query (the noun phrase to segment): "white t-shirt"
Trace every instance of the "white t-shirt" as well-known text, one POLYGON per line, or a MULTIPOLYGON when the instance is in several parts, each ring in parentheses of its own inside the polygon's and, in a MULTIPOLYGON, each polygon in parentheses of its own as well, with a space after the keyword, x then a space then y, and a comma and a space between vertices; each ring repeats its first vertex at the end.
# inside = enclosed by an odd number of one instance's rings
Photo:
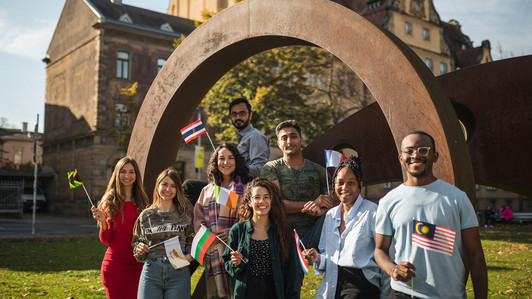
MULTIPOLYGON (((380 200, 377 212, 376 233, 393 237, 390 249, 390 256, 394 262, 409 261, 416 267, 416 276, 413 280, 414 296, 421 298, 467 298, 464 281, 465 271, 462 259, 462 240, 461 231, 465 229, 478 226, 478 221, 472 205, 465 193, 449 183, 439 179, 425 186, 406 186, 402 184, 390 192, 380 200), (412 243, 412 237, 414 226, 414 220, 420 221, 455 231, 454 245, 451 256, 438 251, 426 249, 412 243)), ((403 282, 391 280, 392 289, 407 294, 412 294, 411 282, 403 282)))

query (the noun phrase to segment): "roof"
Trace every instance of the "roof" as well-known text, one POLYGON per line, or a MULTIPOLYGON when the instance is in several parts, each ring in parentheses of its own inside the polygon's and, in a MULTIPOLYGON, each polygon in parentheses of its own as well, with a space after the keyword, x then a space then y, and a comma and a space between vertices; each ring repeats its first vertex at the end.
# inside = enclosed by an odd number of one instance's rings
POLYGON ((100 18, 100 23, 105 23, 127 28, 176 37, 182 36, 180 34, 189 35, 195 28, 195 21, 179 17, 165 14, 124 4, 117 4, 113 3, 109 0, 84 0, 90 7, 100 18), (164 24, 169 24, 174 32, 161 29, 164 24))
POLYGON ((473 47, 471 41, 468 36, 462 33, 460 24, 455 20, 451 20, 448 22, 441 22, 443 30, 443 36, 453 55, 455 60, 455 64, 457 68, 462 68, 474 65, 479 64, 484 54, 483 48, 486 46, 489 47, 489 42, 483 42, 481 46, 477 47, 473 47))
POLYGON ((331 0, 354 11, 363 16, 367 19, 380 26, 384 26, 388 19, 388 14, 387 9, 389 5, 389 0, 331 0))

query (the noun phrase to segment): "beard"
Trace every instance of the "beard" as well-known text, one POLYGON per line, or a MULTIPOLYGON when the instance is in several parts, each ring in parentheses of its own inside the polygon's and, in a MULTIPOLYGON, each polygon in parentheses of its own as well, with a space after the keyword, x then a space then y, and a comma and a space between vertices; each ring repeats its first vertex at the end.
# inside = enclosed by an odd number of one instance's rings
POLYGON ((423 170, 416 172, 408 171, 408 173, 412 176, 416 178, 421 178, 425 176, 426 172, 426 171, 424 168, 423 170))
POLYGON ((241 130, 245 128, 249 125, 249 119, 247 120, 241 120, 241 123, 240 121, 238 125, 237 122, 238 121, 240 120, 233 121, 232 122, 233 126, 238 130, 240 131, 241 130))

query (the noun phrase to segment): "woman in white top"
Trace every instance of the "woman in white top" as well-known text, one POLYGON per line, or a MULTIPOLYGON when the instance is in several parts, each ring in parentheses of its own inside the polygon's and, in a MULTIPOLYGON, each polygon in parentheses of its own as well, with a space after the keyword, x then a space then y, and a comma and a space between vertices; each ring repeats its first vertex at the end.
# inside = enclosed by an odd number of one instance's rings
POLYGON ((341 203, 327 212, 321 235, 319 246, 319 252, 313 248, 305 250, 303 253, 308 263, 312 263, 317 275, 325 273, 315 298, 379 298, 382 275, 374 259, 373 253, 375 248, 375 224, 377 205, 365 199, 360 196, 362 171, 359 157, 350 156, 347 160, 343 161, 336 169, 333 178, 335 194, 339 199, 341 203))

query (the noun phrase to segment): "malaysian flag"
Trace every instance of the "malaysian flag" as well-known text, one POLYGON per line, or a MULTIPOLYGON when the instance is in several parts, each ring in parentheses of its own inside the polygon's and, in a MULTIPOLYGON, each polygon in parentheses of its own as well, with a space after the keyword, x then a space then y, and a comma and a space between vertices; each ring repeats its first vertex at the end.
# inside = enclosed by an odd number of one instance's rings
POLYGON ((443 253, 450 256, 452 256, 455 239, 455 231, 451 229, 445 227, 424 222, 415 220, 413 220, 413 224, 412 243, 422 248, 443 253))
POLYGON ((198 120, 181 129, 181 132, 183 136, 186 143, 196 138, 201 135, 205 134, 206 130, 201 120, 198 120))

